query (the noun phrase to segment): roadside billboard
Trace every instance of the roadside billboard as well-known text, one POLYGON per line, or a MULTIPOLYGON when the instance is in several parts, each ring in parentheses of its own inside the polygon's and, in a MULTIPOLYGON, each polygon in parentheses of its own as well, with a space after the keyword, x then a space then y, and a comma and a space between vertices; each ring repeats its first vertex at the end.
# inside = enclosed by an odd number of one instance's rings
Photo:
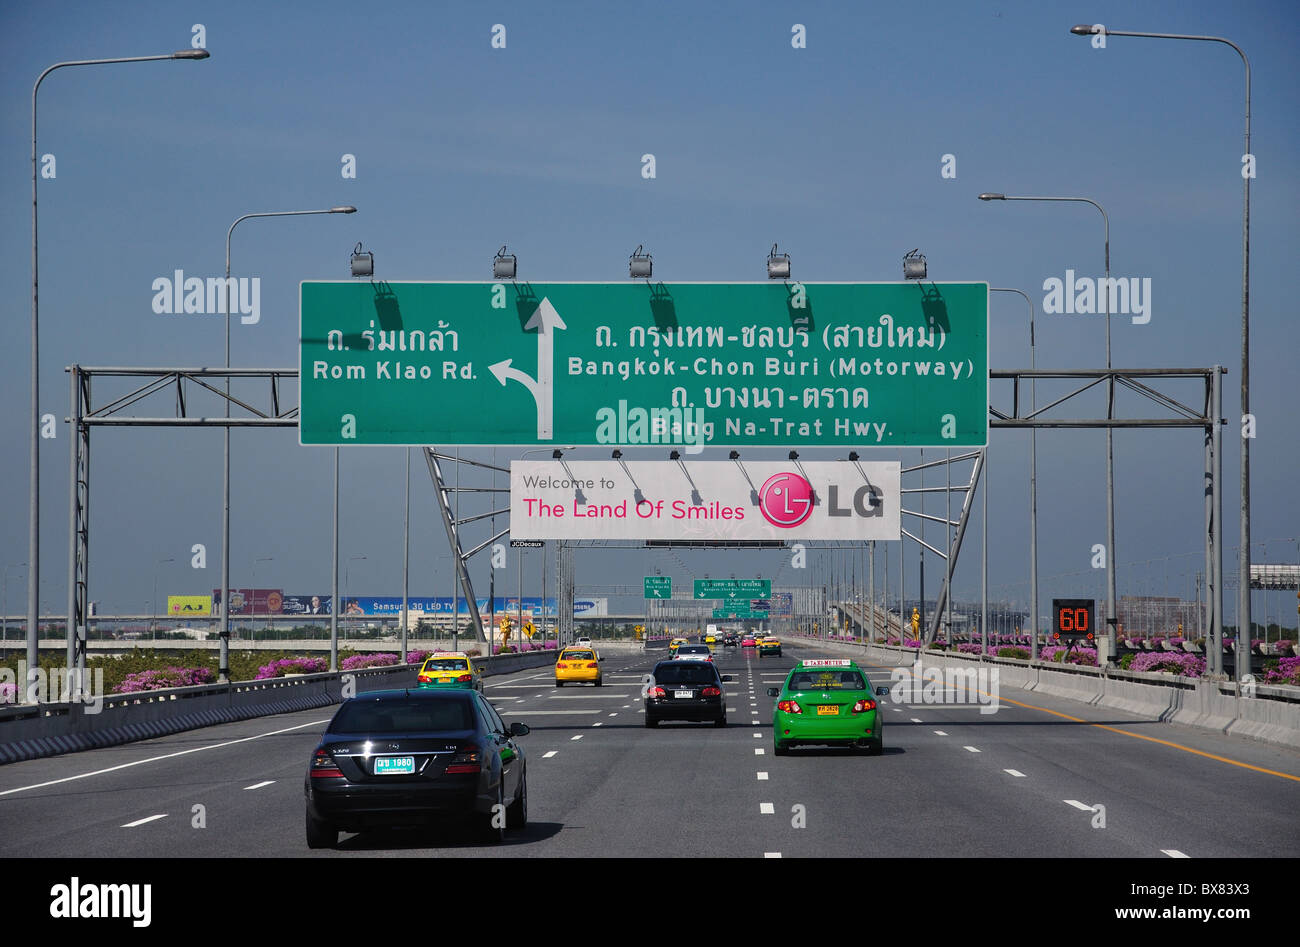
MULTIPOLYGON (((283 594, 281 589, 230 589, 230 615, 272 615, 282 613, 283 594)), ((220 614, 221 590, 213 589, 211 597, 212 614, 220 614)))
POLYGON ((627 461, 515 462, 511 464, 511 538, 521 539, 741 540, 896 540, 900 539, 900 464, 896 461, 856 462, 746 461, 627 461))
POLYGON ((210 596, 199 594, 201 595, 167 595, 167 613, 172 616, 207 616, 212 614, 212 600, 210 596))

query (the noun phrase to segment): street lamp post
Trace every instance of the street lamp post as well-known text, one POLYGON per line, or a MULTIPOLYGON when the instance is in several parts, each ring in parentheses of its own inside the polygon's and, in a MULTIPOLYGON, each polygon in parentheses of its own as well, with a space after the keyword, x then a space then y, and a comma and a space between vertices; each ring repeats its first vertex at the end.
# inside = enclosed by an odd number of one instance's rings
POLYGON ((363 561, 368 558, 365 556, 354 556, 349 558, 345 570, 344 598, 346 599, 348 590, 350 589, 350 565, 352 561, 363 561))
MULTIPOLYGON (((1116 575, 1113 445, 1113 428, 1108 425, 1106 430, 1107 460, 1107 544, 1106 553, 1107 575, 1107 632, 1112 642, 1111 653, 1113 653, 1116 630, 1116 575)), ((1104 247, 1105 283, 1105 329, 1106 367, 1109 374, 1112 363, 1111 354, 1110 303, 1109 218, 1103 207, 1095 200, 1079 197, 1037 196, 1011 196, 999 193, 986 193, 979 194, 980 201, 1005 200, 1046 202, 1074 202, 1091 204, 1102 214, 1105 228, 1104 247)), ((1108 374, 1107 385, 1107 418, 1113 417, 1114 403, 1114 377, 1108 374)), ((1037 614, 1033 616, 1035 651, 1037 638, 1036 631, 1037 614)))
MULTIPOLYGON (((1250 567, 1250 469, 1249 452, 1250 438, 1242 437, 1240 460, 1240 550, 1238 592, 1238 642, 1249 642, 1251 630, 1250 567)), ((1250 185, 1255 169, 1242 166, 1243 181, 1241 371, 1240 401, 1243 421, 1249 413, 1249 274, 1250 220, 1250 185)), ((1211 36, 1110 30, 1097 30, 1107 36, 1118 36, 1222 43, 1231 47, 1241 57, 1245 70, 1244 162, 1251 161, 1251 72, 1248 58, 1239 46, 1226 38, 1211 36)), ((1251 658, 1249 647, 1243 650, 1238 647, 1236 674, 1239 681, 1251 672, 1251 658)), ((1093 35, 1093 26, 1077 24, 1069 31, 1076 35, 1093 35)))
POLYGON ((27 567, 27 562, 14 564, 7 564, 5 570, 3 584, 3 604, 0 604, 0 612, 3 612, 4 617, 3 626, 3 631, 0 631, 0 657, 4 656, 7 651, 7 587, 9 571, 10 569, 27 567))
MULTIPOLYGON (((1036 494, 1036 428, 1031 428, 1030 507, 1030 539, 1031 605, 1033 637, 1031 644, 1031 660, 1037 660, 1038 654, 1037 620, 1039 615, 1038 603, 1036 494)), ((1031 359, 1031 370, 1036 369, 1036 356, 1034 322, 1035 312, 1032 300, 1024 291, 1017 289, 991 288, 989 292, 1017 293, 1025 299, 1029 307, 1029 315, 1031 359)), ((1031 417, 1036 413, 1036 377, 1031 382, 1031 417)))
MULTIPOLYGON (((27 614, 27 661, 30 677, 24 686, 27 702, 36 702, 36 672, 38 668, 39 538, 39 455, 40 447, 39 370, 38 193, 37 118, 37 94, 43 80, 52 72, 63 67, 116 64, 169 60, 204 60, 210 55, 206 49, 187 49, 168 54, 138 57, 113 58, 59 62, 45 69, 34 83, 32 95, 32 134, 31 139, 32 199, 31 364, 31 404, 30 457, 28 593, 27 614)), ((68 617, 68 635, 71 649, 74 634, 73 617, 71 613, 68 617)))
POLYGON ((158 568, 161 564, 169 562, 175 562, 174 558, 158 559, 155 568, 154 583, 153 606, 153 612, 151 618, 151 635, 156 641, 156 624, 158 608, 158 595, 157 591, 158 581, 158 568))
MULTIPOLYGON (((223 470, 222 561, 222 573, 219 678, 223 682, 229 680, 228 660, 230 627, 229 610, 230 470, 230 429, 228 425, 223 430, 224 451, 223 470)), ((243 215, 232 223, 227 235, 224 292, 225 336, 225 368, 230 369, 230 304, 231 240, 235 227, 244 220, 254 218, 294 216, 325 214, 350 214, 356 212, 356 208, 348 205, 317 210, 253 213, 243 215)), ((230 379, 227 374, 225 386, 225 418, 230 418, 230 379)))
POLYGON ((265 561, 274 561, 274 557, 261 557, 254 560, 252 567, 252 582, 251 589, 252 593, 251 616, 251 624, 250 637, 255 636, 256 622, 256 594, 257 590, 256 575, 256 567, 258 562, 265 561))

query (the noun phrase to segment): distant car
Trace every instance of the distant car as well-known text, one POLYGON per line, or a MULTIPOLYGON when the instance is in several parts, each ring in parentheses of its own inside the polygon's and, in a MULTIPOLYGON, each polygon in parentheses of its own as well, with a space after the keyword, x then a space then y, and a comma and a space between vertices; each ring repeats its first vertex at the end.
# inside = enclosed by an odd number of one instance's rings
POLYGON ((463 652, 435 652, 426 659, 417 675, 417 681, 420 688, 463 688, 483 691, 483 667, 474 663, 468 655, 463 652))
POLYGON ((843 745, 866 750, 871 756, 883 753, 883 715, 875 698, 890 693, 883 686, 874 691, 865 673, 850 659, 812 659, 800 662, 789 672, 782 688, 768 688, 768 696, 778 698, 773 710, 773 747, 775 755, 786 755, 793 745, 843 745))
POLYGON ((670 641, 669 650, 671 655, 675 655, 681 646, 690 644, 689 639, 678 637, 673 639, 670 641))
POLYGON ((592 648, 571 647, 562 650, 557 657, 555 668, 555 687, 561 687, 566 683, 592 683, 596 686, 602 686, 603 680, 598 656, 592 648))
POLYGON ((344 702, 334 715, 311 756, 305 778, 306 840, 310 849, 335 847, 339 831, 360 832, 376 826, 411 825, 448 819, 473 820, 481 839, 500 844, 507 829, 523 828, 527 821, 526 761, 523 747, 514 739, 530 732, 524 723, 505 724, 490 703, 475 691, 462 689, 420 690, 370 691, 344 702))
POLYGON ((758 642, 757 647, 759 656, 768 655, 782 656, 781 642, 776 638, 768 636, 758 642))
POLYGON ((734 634, 726 634, 723 639, 723 643, 724 647, 737 647, 740 643, 740 639, 738 635, 734 634))
POLYGON ((688 645, 681 645, 677 650, 675 656, 677 660, 688 660, 709 661, 713 661, 713 650, 707 645, 688 645))
POLYGON ((645 692, 644 707, 644 725, 652 729, 664 720, 711 721, 717 727, 726 727, 726 695, 722 683, 732 681, 731 675, 722 676, 711 662, 692 660, 670 660, 659 662, 653 670, 652 679, 645 692))
POLYGON ((574 641, 575 646, 579 646, 592 647, 592 638, 585 636, 580 636, 574 641))
POLYGON ((741 641, 741 647, 746 648, 753 648, 757 646, 757 641, 752 635, 746 635, 741 641))

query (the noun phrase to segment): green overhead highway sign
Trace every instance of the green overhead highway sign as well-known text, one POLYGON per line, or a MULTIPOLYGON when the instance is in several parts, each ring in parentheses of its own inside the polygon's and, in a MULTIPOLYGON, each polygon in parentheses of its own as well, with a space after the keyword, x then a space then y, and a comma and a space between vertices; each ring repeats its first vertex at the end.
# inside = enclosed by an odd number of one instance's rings
POLYGON ((680 444, 693 452, 706 446, 984 446, 988 429, 988 287, 986 283, 525 283, 348 282, 302 282, 300 290, 300 443, 319 445, 597 445, 680 444))
POLYGON ((749 600, 756 597, 771 598, 771 579, 750 579, 702 580, 696 579, 693 584, 693 599, 721 599, 731 602, 745 602, 745 608, 749 607, 749 600))
POLYGON ((645 576, 644 581, 644 599, 671 599, 671 576, 645 576))

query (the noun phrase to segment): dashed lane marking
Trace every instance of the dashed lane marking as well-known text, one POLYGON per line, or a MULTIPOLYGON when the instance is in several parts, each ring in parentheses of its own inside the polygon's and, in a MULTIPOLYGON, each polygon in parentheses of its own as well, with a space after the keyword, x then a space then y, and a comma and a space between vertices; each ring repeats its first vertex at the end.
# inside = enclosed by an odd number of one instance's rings
POLYGON ((159 814, 148 817, 129 823, 122 825, 123 828, 132 828, 161 819, 166 818, 168 814, 159 814))

